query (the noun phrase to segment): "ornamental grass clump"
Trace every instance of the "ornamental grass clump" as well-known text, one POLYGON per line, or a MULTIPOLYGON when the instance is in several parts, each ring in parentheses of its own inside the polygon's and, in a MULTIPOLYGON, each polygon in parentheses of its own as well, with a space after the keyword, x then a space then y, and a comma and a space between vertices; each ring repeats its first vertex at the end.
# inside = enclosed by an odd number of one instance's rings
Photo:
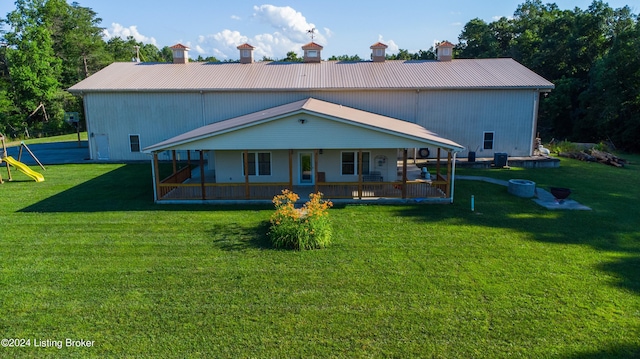
POLYGON ((328 209, 333 206, 332 202, 323 200, 321 192, 310 194, 310 200, 303 207, 298 209, 294 206, 299 197, 296 193, 290 191, 285 188, 280 195, 276 195, 273 200, 276 210, 272 215, 270 221, 271 226, 268 235, 274 247, 279 248, 288 248, 297 250, 323 248, 329 245, 331 238, 331 230, 330 221, 328 215, 328 209))

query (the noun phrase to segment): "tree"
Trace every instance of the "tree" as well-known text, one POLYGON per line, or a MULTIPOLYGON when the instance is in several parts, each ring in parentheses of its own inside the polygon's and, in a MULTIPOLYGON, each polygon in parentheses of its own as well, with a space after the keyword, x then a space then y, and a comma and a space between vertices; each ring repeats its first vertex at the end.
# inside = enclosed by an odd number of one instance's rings
POLYGON ((286 57, 281 61, 286 62, 302 62, 304 59, 297 56, 296 52, 292 51, 288 51, 290 52, 287 52, 286 57))
POLYGON ((60 127, 63 117, 63 109, 55 100, 60 88, 61 60, 55 56, 50 29, 52 25, 45 15, 45 0, 16 0, 16 9, 8 14, 4 23, 10 28, 4 35, 4 40, 8 45, 5 53, 9 71, 10 81, 9 97, 20 114, 24 115, 26 125, 39 130, 43 130, 42 116, 33 116, 27 120, 27 115, 36 109, 42 102, 47 110, 51 121, 48 125, 53 128, 60 127))
POLYGON ((108 60, 104 52, 104 42, 102 38, 103 29, 99 25, 102 21, 92 9, 79 6, 75 1, 69 6, 65 0, 49 0, 45 3, 44 15, 48 20, 53 42, 52 46, 56 56, 62 60, 62 71, 60 82, 64 88, 69 87, 107 65, 108 60))
POLYGON ((345 55, 347 54, 338 56, 333 55, 327 60, 330 61, 353 61, 357 62, 358 61, 363 61, 357 54, 355 55, 345 55))
POLYGON ((460 52, 458 57, 463 58, 488 58, 497 57, 499 53, 499 43, 491 26, 481 19, 476 18, 469 21, 464 27, 459 37, 459 43, 458 47, 460 52))

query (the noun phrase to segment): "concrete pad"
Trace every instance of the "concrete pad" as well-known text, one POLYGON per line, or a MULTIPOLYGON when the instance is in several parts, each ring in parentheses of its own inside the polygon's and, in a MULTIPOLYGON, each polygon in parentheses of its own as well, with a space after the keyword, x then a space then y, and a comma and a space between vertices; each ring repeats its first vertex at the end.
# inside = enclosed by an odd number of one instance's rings
POLYGON ((542 206, 548 209, 553 210, 592 210, 591 208, 583 205, 573 200, 565 200, 561 202, 556 200, 554 196, 549 192, 543 189, 537 188, 536 191, 537 198, 533 199, 533 201, 542 206))

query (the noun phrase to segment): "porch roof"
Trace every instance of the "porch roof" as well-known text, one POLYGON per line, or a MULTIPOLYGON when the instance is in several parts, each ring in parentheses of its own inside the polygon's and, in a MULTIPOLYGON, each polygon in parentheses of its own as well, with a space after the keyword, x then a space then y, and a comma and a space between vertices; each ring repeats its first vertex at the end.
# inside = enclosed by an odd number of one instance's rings
MULTIPOLYGON (((299 115, 310 115, 332 123, 346 124, 351 128, 358 128, 365 133, 369 134, 374 133, 407 142, 407 144, 425 146, 432 145, 456 152, 463 151, 464 147, 451 140, 441 137, 419 125, 405 121, 312 98, 302 100, 207 125, 182 134, 145 148, 143 151, 147 153, 182 148, 194 143, 202 144, 203 140, 215 140, 215 137, 250 129, 254 127, 288 117, 299 115)), ((286 141, 278 140, 271 140, 266 149, 292 148, 286 141)), ((350 141, 344 141, 335 145, 326 144, 320 148, 349 148, 350 141)), ((242 149, 251 148, 252 143, 236 143, 236 149, 242 149)), ((265 138, 271 135, 277 138, 278 133, 264 133, 265 138)), ((377 146, 375 142, 370 144, 373 149, 377 146)), ((242 141, 242 136, 234 141, 242 141)), ((210 149, 208 148, 192 148, 196 149, 210 149)), ((413 147, 408 145, 403 147, 413 147)))

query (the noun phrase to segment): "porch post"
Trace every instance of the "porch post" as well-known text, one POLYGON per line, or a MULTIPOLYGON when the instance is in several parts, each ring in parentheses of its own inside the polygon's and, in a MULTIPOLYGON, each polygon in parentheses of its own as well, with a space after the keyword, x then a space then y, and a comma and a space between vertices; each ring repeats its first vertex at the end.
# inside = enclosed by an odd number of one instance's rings
POLYGON ((156 202, 160 199, 160 186, 159 188, 160 180, 159 176, 158 159, 158 154, 157 152, 153 152, 153 163, 154 181, 154 185, 155 189, 154 193, 156 202))
POLYGON ((289 190, 293 192, 293 149, 290 149, 289 152, 289 164, 288 162, 289 168, 289 190))
POLYGON ((317 193, 318 191, 318 176, 317 178, 318 172, 318 159, 319 153, 318 149, 315 149, 314 152, 314 163, 313 168, 314 166, 314 172, 313 176, 314 180, 314 192, 317 193))
POLYGON ((407 153, 408 151, 405 147, 403 150, 403 159, 402 180, 402 198, 406 200, 407 188, 407 153))
POLYGON ((200 149, 200 156, 199 160, 200 164, 201 187, 201 196, 202 200, 205 200, 206 198, 205 176, 204 165, 204 151, 200 149))
POLYGON ((440 175, 440 163, 441 153, 441 149, 439 146, 437 150, 436 168, 436 178, 437 180, 440 175))
POLYGON ((187 150, 187 164, 190 168, 191 162, 191 150, 187 150))
POLYGON ((363 182, 362 163, 362 149, 359 149, 358 152, 358 199, 362 199, 363 182))
POLYGON ((173 174, 176 174, 177 172, 176 152, 176 151, 177 150, 172 150, 172 162, 173 174))
POLYGON ((244 162, 245 182, 245 197, 246 199, 250 199, 249 175, 248 164, 248 154, 249 154, 248 150, 244 150, 244 162))
POLYGON ((451 151, 448 151, 447 160, 447 177, 446 196, 449 197, 450 195, 451 188, 452 172, 452 158, 451 151))

